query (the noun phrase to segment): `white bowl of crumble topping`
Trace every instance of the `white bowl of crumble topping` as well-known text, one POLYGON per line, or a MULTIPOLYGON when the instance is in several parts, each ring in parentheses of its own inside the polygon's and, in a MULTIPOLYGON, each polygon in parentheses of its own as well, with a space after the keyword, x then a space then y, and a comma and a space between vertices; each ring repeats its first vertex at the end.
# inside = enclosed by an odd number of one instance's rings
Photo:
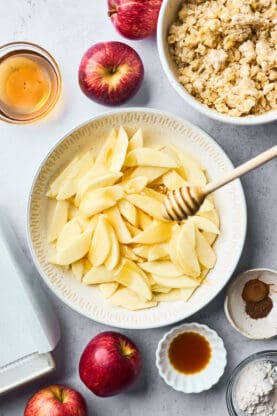
POLYGON ((245 125, 261 124, 277 120, 277 11, 275 1, 269 0, 164 0, 160 13, 158 27, 158 49, 163 68, 172 86, 185 101, 206 116, 227 123, 245 125))

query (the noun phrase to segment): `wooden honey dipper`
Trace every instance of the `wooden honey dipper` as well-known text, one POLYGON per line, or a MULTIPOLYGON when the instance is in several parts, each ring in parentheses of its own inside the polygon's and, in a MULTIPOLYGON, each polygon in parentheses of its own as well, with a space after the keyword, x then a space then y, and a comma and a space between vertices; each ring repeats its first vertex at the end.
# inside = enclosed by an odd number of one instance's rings
POLYGON ((245 174, 253 170, 267 162, 277 157, 277 145, 276 145, 245 163, 239 166, 232 171, 222 176, 222 178, 214 182, 209 183, 205 187, 191 186, 184 187, 171 191, 167 194, 163 203, 163 215, 165 219, 175 221, 180 221, 185 219, 189 216, 194 215, 200 208, 205 199, 208 195, 245 174))

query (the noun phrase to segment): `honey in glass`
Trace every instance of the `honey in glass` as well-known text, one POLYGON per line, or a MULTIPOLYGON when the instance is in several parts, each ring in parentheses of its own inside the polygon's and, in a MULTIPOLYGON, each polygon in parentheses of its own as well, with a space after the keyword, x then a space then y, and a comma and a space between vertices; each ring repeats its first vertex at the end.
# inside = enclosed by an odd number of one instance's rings
POLYGON ((61 85, 60 73, 57 64, 48 52, 36 45, 25 43, 17 44, 13 43, 0 48, 0 119, 14 123, 26 123, 34 121, 46 115, 52 109, 56 102, 60 93, 60 83, 61 85))

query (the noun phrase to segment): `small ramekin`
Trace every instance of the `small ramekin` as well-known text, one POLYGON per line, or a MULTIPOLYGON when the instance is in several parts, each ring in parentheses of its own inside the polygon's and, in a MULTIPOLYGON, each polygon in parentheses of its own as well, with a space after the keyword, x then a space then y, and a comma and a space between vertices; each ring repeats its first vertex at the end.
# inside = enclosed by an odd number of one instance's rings
POLYGON ((252 269, 241 273, 233 279, 228 288, 224 304, 225 315, 232 327, 242 335, 253 340, 268 339, 277 336, 277 320, 276 316, 277 306, 277 271, 275 270, 263 268, 258 268, 256 269, 252 269), (268 316, 261 319, 253 319, 248 316, 245 311, 245 302, 242 298, 242 293, 245 283, 252 279, 259 279, 266 283, 270 286, 270 296, 273 302, 273 307, 268 316))
POLYGON ((187 323, 174 328, 170 331, 166 333, 160 341, 156 353, 156 365, 160 375, 167 384, 175 390, 185 393, 199 393, 209 389, 218 382, 224 371, 227 361, 227 354, 222 339, 218 336, 216 332, 205 325, 201 325, 197 323, 187 323), (210 361, 202 371, 191 375, 186 375, 181 373, 174 369, 169 360, 168 354, 169 346, 175 337, 184 332, 195 332, 204 336, 210 343, 212 354, 210 361))
POLYGON ((167 40, 168 31, 171 25, 175 21, 179 9, 184 1, 185 0, 164 0, 160 11, 157 32, 158 51, 163 69, 171 85, 175 90, 183 99, 186 102, 199 112, 210 118, 226 123, 237 125, 256 125, 271 122, 277 120, 277 111, 272 111, 259 115, 254 115, 239 117, 228 116, 220 113, 206 106, 188 93, 178 80, 178 77, 175 65, 170 55, 167 40))

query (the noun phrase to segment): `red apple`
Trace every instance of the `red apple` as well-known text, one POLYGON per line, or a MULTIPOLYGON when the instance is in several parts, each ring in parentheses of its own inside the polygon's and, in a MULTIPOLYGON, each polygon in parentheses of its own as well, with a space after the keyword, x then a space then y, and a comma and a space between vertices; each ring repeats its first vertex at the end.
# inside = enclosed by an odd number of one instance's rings
POLYGON ((141 356, 139 351, 133 342, 125 336, 119 333, 110 331, 101 333, 91 340, 83 352, 80 360, 79 367, 80 378, 87 387, 95 394, 102 397, 112 396, 121 392, 131 385, 137 378, 141 369, 141 356))
POLYGON ((123 103, 135 95, 142 83, 144 72, 143 64, 139 56, 135 50, 126 44, 119 42, 108 42, 106 43, 98 43, 93 46, 86 52, 81 61, 79 69, 79 84, 83 92, 91 99, 101 104, 108 105, 118 105, 123 103))
POLYGON ((137 39, 141 39, 150 36, 156 32, 158 18, 162 0, 108 0, 108 7, 109 9, 108 14, 119 33, 127 38, 136 40, 137 39))
POLYGON ((24 416, 87 416, 87 411, 86 404, 84 399, 79 392, 63 385, 51 385, 44 388, 35 393, 28 402, 24 412, 24 416))

